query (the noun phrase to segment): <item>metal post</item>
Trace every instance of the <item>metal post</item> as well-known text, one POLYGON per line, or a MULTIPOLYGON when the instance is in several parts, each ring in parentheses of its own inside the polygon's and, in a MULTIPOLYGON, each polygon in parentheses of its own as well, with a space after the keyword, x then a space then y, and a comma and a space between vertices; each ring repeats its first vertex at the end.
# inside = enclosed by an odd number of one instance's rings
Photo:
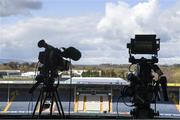
POLYGON ((112 105, 113 107, 113 100, 112 102, 113 96, 113 86, 111 84, 111 91, 110 104, 110 111, 108 112, 113 112, 113 110, 112 105))
POLYGON ((179 106, 180 104, 180 86, 179 88, 179 106))

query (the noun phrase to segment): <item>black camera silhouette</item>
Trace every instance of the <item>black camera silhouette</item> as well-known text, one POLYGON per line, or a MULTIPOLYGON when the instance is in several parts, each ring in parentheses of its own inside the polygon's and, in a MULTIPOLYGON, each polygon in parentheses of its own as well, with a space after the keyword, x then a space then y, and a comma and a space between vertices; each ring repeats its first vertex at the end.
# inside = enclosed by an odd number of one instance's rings
POLYGON ((62 48, 62 50, 54 47, 48 44, 43 40, 40 40, 38 43, 38 47, 43 48, 45 48, 45 51, 40 52, 38 58, 40 63, 43 64, 37 69, 41 72, 36 76, 35 80, 37 81, 34 85, 29 91, 29 93, 33 93, 34 90, 42 83, 47 86, 53 85, 55 80, 54 78, 58 77, 58 71, 65 71, 69 70, 70 62, 68 59, 71 59, 75 61, 79 60, 81 57, 81 52, 75 48, 73 47, 66 48, 62 48))

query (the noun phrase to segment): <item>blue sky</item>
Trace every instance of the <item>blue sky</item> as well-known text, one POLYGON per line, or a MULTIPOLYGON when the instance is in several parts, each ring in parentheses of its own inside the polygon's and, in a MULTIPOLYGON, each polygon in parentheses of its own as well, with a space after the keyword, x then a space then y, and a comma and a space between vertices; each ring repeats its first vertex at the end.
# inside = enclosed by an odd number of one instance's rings
POLYGON ((126 43, 136 34, 143 34, 147 33, 152 34, 156 34, 161 40, 161 48, 159 56, 161 64, 169 64, 180 63, 180 48, 178 47, 180 44, 180 31, 178 26, 180 26, 180 1, 176 0, 12 0, 0 0, 0 43, 0 58, 15 58, 30 61, 37 61, 38 52, 42 49, 37 48, 36 43, 41 39, 46 39, 48 43, 58 47, 65 46, 65 47, 74 46, 81 50, 83 54, 82 59, 76 63, 81 64, 93 64, 108 63, 121 64, 128 63, 128 52, 126 48, 126 43))
MULTIPOLYGON (((1 23, 6 24, 12 24, 18 21, 18 20, 27 19, 31 17, 39 16, 44 17, 57 17, 57 16, 61 17, 65 17, 69 16, 73 17, 74 16, 93 15, 93 14, 104 15, 105 13, 105 7, 108 2, 117 3, 120 1, 123 1, 127 3, 132 6, 137 4, 140 2, 147 1, 149 0, 41 0, 42 4, 42 8, 38 10, 32 10, 31 13, 32 16, 25 15, 27 16, 20 15, 10 16, 2 18, 1 19, 1 23)), ((161 4, 160 5, 161 10, 163 10, 167 9, 178 1, 179 0, 160 0, 161 4)))

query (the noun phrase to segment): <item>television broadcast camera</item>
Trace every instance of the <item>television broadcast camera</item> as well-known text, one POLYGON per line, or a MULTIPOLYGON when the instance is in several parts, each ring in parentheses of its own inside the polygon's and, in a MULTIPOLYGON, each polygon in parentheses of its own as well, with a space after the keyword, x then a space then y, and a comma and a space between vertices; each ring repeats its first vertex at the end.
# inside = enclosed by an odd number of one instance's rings
POLYGON ((40 74, 36 76, 35 80, 37 81, 34 85, 29 91, 29 93, 33 93, 33 91, 41 84, 39 83, 44 83, 44 85, 47 85, 54 84, 54 79, 50 79, 58 77, 58 70, 61 71, 65 71, 69 70, 70 62, 64 58, 68 58, 71 59, 75 61, 79 60, 81 58, 81 54, 80 51, 73 47, 66 48, 62 48, 62 50, 59 49, 47 44, 44 40, 40 40, 38 43, 38 47, 41 48, 45 48, 45 51, 40 52, 38 57, 39 61, 42 65, 38 69, 40 72, 40 74))
POLYGON ((132 106, 135 108, 129 113, 135 118, 154 118, 154 116, 158 116, 159 114, 160 113, 156 111, 156 100, 160 100, 160 85, 162 89, 162 94, 164 98, 164 101, 168 101, 167 88, 167 80, 165 76, 163 76, 163 72, 160 69, 155 63, 158 63, 158 52, 160 49, 160 39, 156 39, 156 35, 135 35, 135 39, 131 39, 131 43, 126 44, 128 49, 129 49, 129 53, 130 57, 129 58, 129 62, 132 63, 130 66, 134 64, 136 65, 136 69, 135 72, 130 72, 127 77, 127 78, 130 83, 130 85, 124 87, 121 94, 123 98, 129 97, 131 98, 132 106), (152 58, 148 59, 149 58, 142 57, 138 59, 133 56, 132 54, 146 55, 144 54, 152 55, 152 58), (151 103, 155 103, 155 110, 151 108, 151 103), (156 80, 153 74, 153 72, 157 74, 158 75, 158 79, 156 80))
POLYGON ((54 100, 56 103, 59 114, 60 116, 61 114, 63 119, 64 118, 65 118, 63 109, 60 98, 57 91, 57 88, 59 84, 59 78, 58 71, 68 71, 71 64, 71 59, 75 61, 79 60, 81 58, 81 54, 80 51, 73 47, 59 49, 47 44, 44 40, 40 40, 38 43, 38 47, 43 48, 41 47, 45 48, 45 51, 40 52, 39 55, 38 59, 41 66, 39 68, 38 66, 39 73, 36 77, 35 80, 37 81, 32 87, 29 91, 29 93, 33 93, 38 86, 42 83, 43 87, 41 88, 39 96, 34 109, 33 114, 32 116, 34 117, 37 106, 40 101, 39 117, 40 116, 47 98, 50 98, 51 102, 50 111, 50 115, 52 115, 52 109, 54 100), (58 82, 55 86, 54 83, 56 78, 58 78, 58 82), (60 113, 60 109, 61 107, 61 111, 60 113), (60 108, 59 106, 60 104, 60 108))

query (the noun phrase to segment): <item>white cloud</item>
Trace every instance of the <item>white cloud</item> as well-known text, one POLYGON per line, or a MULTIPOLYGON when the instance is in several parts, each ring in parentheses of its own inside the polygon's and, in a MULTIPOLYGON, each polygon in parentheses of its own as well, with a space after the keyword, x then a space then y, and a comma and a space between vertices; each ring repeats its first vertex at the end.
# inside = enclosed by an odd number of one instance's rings
POLYGON ((98 37, 98 35, 96 31, 96 26, 99 20, 100 19, 95 16, 91 16, 85 17, 84 15, 84 17, 62 18, 43 18, 41 17, 37 18, 33 18, 25 21, 21 21, 16 24, 12 26, 0 28, 0 36, 1 34, 0 41, 0 52, 1 58, 14 58, 30 60, 36 58, 37 58, 38 54, 39 51, 44 49, 38 49, 37 46, 37 42, 41 39, 45 39, 50 44, 56 47, 67 47, 72 46, 76 47, 82 51, 83 52, 90 51, 88 50, 93 50, 99 46, 99 44, 97 44, 103 40, 99 39, 99 42, 89 42, 89 44, 85 44, 84 40, 89 41, 97 41, 96 37, 98 37))
POLYGON ((161 10, 159 6, 160 2, 156 0, 149 0, 149 1, 140 3, 136 5, 131 6, 124 2, 112 3, 106 3, 106 11, 104 16, 90 16, 72 17, 60 18, 40 17, 32 18, 28 20, 20 21, 14 25, 0 28, 0 57, 5 58, 15 58, 29 60, 33 60, 38 58, 38 52, 43 49, 37 48, 37 42, 41 39, 45 39, 50 44, 56 47, 66 47, 73 46, 78 48, 82 53, 82 59, 75 63, 84 64, 114 63, 122 64, 120 63, 128 63, 128 51, 126 45, 130 40, 137 33, 156 33, 158 38, 161 38, 160 63, 169 63, 171 64, 176 63, 180 63, 180 30, 179 28, 180 24, 179 3, 166 10, 161 10))
POLYGON ((105 17, 101 20, 97 27, 99 31, 101 31, 104 35, 105 33, 105 37, 110 37, 116 39, 120 39, 123 35, 123 40, 128 39, 129 39, 129 36, 134 36, 134 34, 139 33, 149 33, 154 32, 149 28, 151 23, 152 26, 152 22, 155 22, 156 17, 157 19, 158 7, 158 1, 156 0, 149 0, 149 2, 140 3, 132 7, 131 7, 126 3, 122 2, 118 2, 118 4, 112 3, 108 3, 106 6, 106 13, 105 17))
MULTIPOLYGON (((1 28, 0 31, 1 36, 0 41, 1 42, 0 47, 0 52, 1 58, 14 58, 26 60, 32 60, 37 59, 39 51, 44 49, 37 48, 37 42, 41 39, 45 39, 50 44, 56 47, 66 47, 73 46, 79 49, 82 53, 82 59, 75 63, 84 64, 111 63, 118 63, 118 61, 122 61, 121 59, 122 55, 119 54, 121 49, 116 44, 102 38, 98 33, 96 27, 100 19, 100 16, 85 16, 83 17, 61 18, 41 18, 43 17, 29 19, 29 20, 19 22, 15 25, 1 28)), ((128 57, 124 57, 122 62, 126 62, 124 58, 128 57)))
POLYGON ((139 3, 136 5, 131 7, 131 6, 124 2, 120 2, 116 4, 114 3, 108 3, 106 6, 106 13, 105 15, 99 23, 97 27, 104 39, 109 39, 113 42, 121 44, 125 47, 121 50, 125 50, 126 43, 131 40, 129 38, 133 38, 135 34, 153 34, 153 33, 157 34, 157 37, 161 39, 161 47, 160 56, 161 62, 165 63, 169 62, 169 64, 174 63, 171 58, 179 58, 175 61, 180 63, 179 59, 180 57, 179 51, 180 51, 179 47, 180 43, 180 28, 179 30, 180 22, 180 17, 179 13, 180 9, 179 7, 180 3, 175 3, 175 5, 170 8, 167 9, 162 11, 160 8, 160 2, 157 0, 149 0, 146 2, 139 3))
POLYGON ((0 17, 4 17, 14 15, 21 14, 26 15, 30 14, 30 10, 36 10, 41 8, 42 7, 42 3, 38 0, 0 0, 0 17))

